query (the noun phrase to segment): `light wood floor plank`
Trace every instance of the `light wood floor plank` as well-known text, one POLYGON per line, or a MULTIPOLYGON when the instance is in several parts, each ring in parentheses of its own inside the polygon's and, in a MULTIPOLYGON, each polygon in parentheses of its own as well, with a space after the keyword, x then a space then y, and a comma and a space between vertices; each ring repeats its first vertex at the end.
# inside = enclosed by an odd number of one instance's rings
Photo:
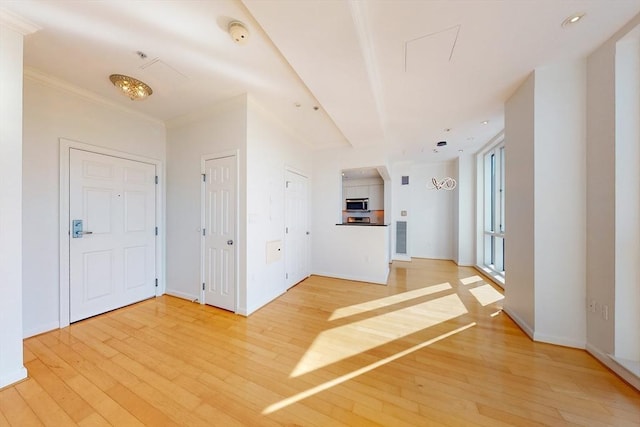
POLYGON ((640 393, 619 379, 585 351, 532 342, 501 309, 501 300, 482 305, 474 294, 500 298, 474 269, 458 267, 449 261, 417 260, 393 263, 388 286, 312 276, 248 318, 173 297, 163 296, 73 324, 69 327, 25 340, 25 363, 30 379, 0 391, 0 427, 41 425, 194 426, 469 426, 640 426, 640 393))
POLYGON ((82 397, 72 390, 62 381, 39 359, 34 359, 26 364, 30 377, 35 378, 48 393, 67 414, 71 417, 74 422, 79 423, 94 413, 93 409, 82 397))
POLYGON ((17 390, 16 386, 6 388, 0 391, 0 413, 2 413, 2 417, 8 421, 9 425, 23 427, 40 426, 44 425, 25 400, 21 396, 17 390))
POLYGON ((38 417, 42 421, 45 426, 50 426, 54 427, 64 425, 77 425, 66 412, 57 403, 40 385, 36 380, 22 382, 16 386, 16 389, 38 417))

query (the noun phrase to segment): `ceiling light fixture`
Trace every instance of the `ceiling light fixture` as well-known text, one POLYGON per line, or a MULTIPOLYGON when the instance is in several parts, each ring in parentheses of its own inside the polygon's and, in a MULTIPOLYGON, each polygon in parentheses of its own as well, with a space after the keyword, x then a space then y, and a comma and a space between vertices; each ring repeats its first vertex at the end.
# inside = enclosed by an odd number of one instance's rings
POLYGON ((561 27, 565 27, 569 25, 574 24, 580 21, 585 15, 585 13, 578 13, 572 15, 568 17, 562 22, 561 27))
POLYGON ((118 74, 113 74, 109 76, 110 81, 126 96, 133 100, 142 100, 151 95, 153 91, 146 83, 129 76, 118 74))
POLYGON ((485 120, 481 122, 481 124, 486 125, 490 122, 487 120, 485 120))

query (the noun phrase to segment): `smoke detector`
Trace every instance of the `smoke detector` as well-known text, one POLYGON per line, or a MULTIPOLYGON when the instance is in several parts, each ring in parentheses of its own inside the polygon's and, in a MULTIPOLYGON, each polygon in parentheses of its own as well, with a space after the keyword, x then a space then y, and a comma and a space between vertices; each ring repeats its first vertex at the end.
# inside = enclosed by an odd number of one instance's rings
POLYGON ((228 26, 228 31, 235 43, 240 44, 244 44, 248 41, 249 33, 245 26, 239 21, 231 21, 228 26))

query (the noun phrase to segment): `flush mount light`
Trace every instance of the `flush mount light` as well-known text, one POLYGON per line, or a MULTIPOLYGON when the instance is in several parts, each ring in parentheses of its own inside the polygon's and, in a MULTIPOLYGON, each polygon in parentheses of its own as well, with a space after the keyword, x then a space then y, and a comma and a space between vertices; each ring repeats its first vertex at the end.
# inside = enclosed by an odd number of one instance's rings
POLYGON ((486 125, 490 122, 487 120, 485 120, 481 122, 481 124, 486 125))
POLYGON ((564 27, 574 24, 580 21, 585 15, 585 13, 578 13, 572 15, 568 17, 562 22, 561 26, 564 27))
POLYGON ((126 96, 133 100, 142 100, 151 95, 153 91, 146 83, 129 76, 118 74, 113 74, 109 76, 110 81, 126 96))

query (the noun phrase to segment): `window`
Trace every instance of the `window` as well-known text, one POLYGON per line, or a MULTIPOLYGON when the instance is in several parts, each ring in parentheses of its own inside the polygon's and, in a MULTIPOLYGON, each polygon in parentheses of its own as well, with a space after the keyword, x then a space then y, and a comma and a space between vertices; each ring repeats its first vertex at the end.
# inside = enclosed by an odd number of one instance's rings
POLYGON ((484 228, 483 265, 496 273, 504 276, 505 230, 505 184, 504 180, 505 172, 505 153, 503 142, 484 154, 484 166, 483 170, 484 180, 484 228))

